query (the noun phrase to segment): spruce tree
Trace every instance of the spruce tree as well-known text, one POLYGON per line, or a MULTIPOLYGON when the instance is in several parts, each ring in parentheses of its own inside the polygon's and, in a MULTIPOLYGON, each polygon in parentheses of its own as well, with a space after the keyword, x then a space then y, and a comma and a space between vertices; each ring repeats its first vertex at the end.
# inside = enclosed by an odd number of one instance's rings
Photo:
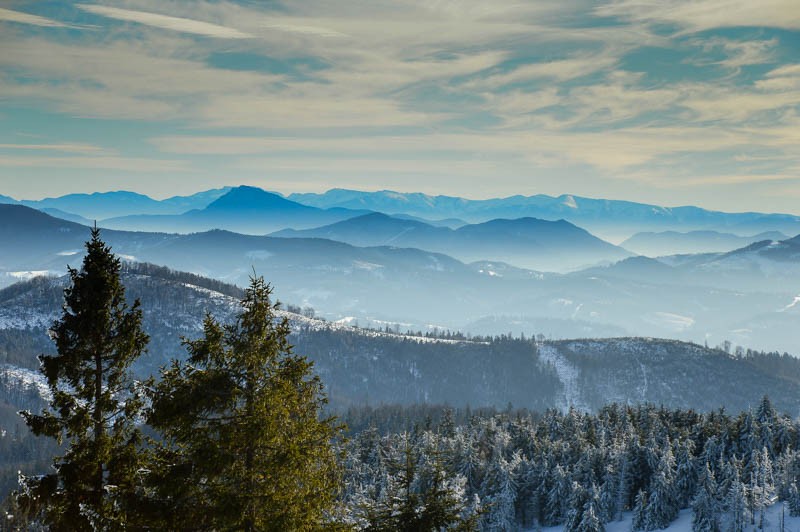
POLYGON ((792 481, 790 485, 788 495, 787 503, 789 507, 790 512, 790 516, 795 517, 800 516, 800 491, 797 486, 796 482, 792 481))
POLYGON ((736 471, 733 482, 732 482, 727 495, 726 505, 729 515, 729 524, 728 529, 732 532, 743 532, 745 529, 750 518, 750 510, 748 504, 748 495, 746 487, 739 477, 738 471, 736 471))
POLYGON ((605 527, 596 512, 598 507, 594 504, 594 500, 590 499, 584 509, 581 521, 577 529, 580 532, 605 532, 605 527))
POLYGON ((394 472, 387 491, 381 499, 363 510, 366 523, 365 530, 372 532, 386 532, 400 530, 411 532, 423 532, 443 530, 464 531, 477 530, 478 510, 468 508, 457 488, 449 482, 441 460, 437 452, 433 452, 427 465, 429 471, 420 471, 420 459, 417 450, 405 435, 401 458, 390 460, 390 467, 394 472))
POLYGON ((582 488, 574 490, 576 492, 583 492, 580 498, 583 502, 582 508, 577 508, 572 512, 564 529, 565 531, 576 532, 603 532, 605 529, 603 522, 599 515, 600 507, 600 501, 597 487, 593 482, 588 490, 582 488))
POLYGON ((63 312, 50 331, 57 349, 57 355, 40 357, 41 367, 51 393, 50 408, 38 415, 26 411, 22 413, 28 425, 35 434, 54 438, 65 446, 64 455, 54 459, 54 472, 40 477, 24 478, 20 498, 22 504, 39 508, 43 522, 53 530, 119 529, 129 524, 128 508, 134 493, 138 468, 140 435, 135 423, 142 406, 129 371, 131 365, 145 350, 149 337, 142 331, 142 316, 138 300, 130 307, 126 304, 125 291, 120 278, 121 262, 101 239, 99 230, 94 228, 86 245, 87 252, 80 270, 69 268, 70 286, 65 289, 63 312))
POLYGON ((288 338, 291 329, 286 318, 279 319, 271 299, 272 289, 261 277, 253 278, 242 302, 243 310, 234 324, 222 325, 209 315, 205 320, 203 337, 186 343, 190 355, 186 364, 175 363, 163 371, 161 382, 152 386, 152 407, 147 418, 163 437, 149 481, 153 515, 163 519, 153 526, 174 529, 192 523, 193 527, 223 530, 305 530, 322 526, 334 506, 340 473, 332 442, 341 431, 334 418, 320 416, 326 400, 320 379, 312 374, 312 362, 293 353, 288 338))
POLYGON ((707 462, 704 468, 701 472, 697 493, 692 503, 693 515, 692 530, 699 532, 720 532, 721 528, 720 523, 720 504, 718 498, 718 487, 713 473, 710 469, 707 462))
POLYGON ((658 469, 654 475, 651 484, 651 489, 648 501, 647 510, 647 529, 661 529, 665 528, 677 517, 679 510, 676 500, 673 479, 671 454, 668 448, 659 464, 658 469))
POLYGON ((633 508, 632 529, 634 531, 650 530, 647 520, 647 495, 641 490, 636 494, 635 503, 633 508))

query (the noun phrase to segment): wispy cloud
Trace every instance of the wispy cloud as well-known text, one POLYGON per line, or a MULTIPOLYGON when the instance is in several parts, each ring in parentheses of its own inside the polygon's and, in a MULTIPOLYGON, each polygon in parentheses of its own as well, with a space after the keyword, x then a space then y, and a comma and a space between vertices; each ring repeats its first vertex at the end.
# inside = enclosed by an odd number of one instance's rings
POLYGON ((132 22, 163 29, 192 34, 225 39, 239 39, 249 38, 253 36, 233 28, 194 19, 177 17, 142 11, 137 11, 93 4, 75 4, 78 8, 93 14, 124 21, 132 22))
POLYGON ((800 92, 800 64, 794 64, 780 67, 768 72, 764 78, 757 81, 756 86, 761 89, 769 91, 777 91, 781 92, 790 91, 795 91, 800 92))
POLYGON ((99 156, 40 157, 8 156, 0 155, 0 167, 14 167, 78 169, 93 169, 114 170, 132 172, 158 172, 162 173, 187 171, 191 168, 186 161, 129 157, 99 156))
POLYGON ((315 26, 302 25, 286 23, 281 23, 279 24, 266 24, 265 28, 278 30, 293 33, 325 37, 347 37, 347 35, 338 31, 326 28, 315 26))
POLYGON ((625 177, 624 171, 671 155, 735 149, 742 146, 780 149, 785 136, 777 130, 771 137, 762 130, 740 131, 727 129, 723 127, 701 128, 664 127, 660 128, 634 127, 612 131, 576 133, 567 131, 512 131, 465 134, 428 134, 399 136, 362 136, 331 138, 287 137, 207 137, 179 136, 154 138, 150 141, 165 153, 189 155, 270 155, 283 159, 302 152, 305 159, 315 159, 317 164, 328 158, 353 157, 367 152, 369 156, 352 169, 363 169, 365 164, 373 164, 372 170, 379 173, 382 159, 385 168, 402 158, 423 168, 429 166, 431 160, 441 160, 436 153, 458 154, 447 160, 474 161, 476 157, 486 163, 497 165, 508 159, 546 161, 551 165, 587 164, 625 177))
POLYGON ((706 51, 721 50, 727 57, 721 60, 715 61, 706 59, 700 60, 694 60, 695 64, 702 65, 716 64, 726 68, 739 69, 744 66, 766 64, 774 61, 778 42, 777 38, 765 40, 739 40, 717 37, 699 39, 695 42, 706 51))
POLYGON ((13 150, 36 151, 52 151, 70 153, 81 153, 85 154, 98 153, 105 151, 102 147, 86 144, 64 143, 58 144, 0 144, 0 150, 13 150))
POLYGON ((795 0, 762 0, 755 2, 748 0, 616 0, 596 8, 596 13, 603 16, 614 16, 629 20, 644 22, 660 22, 677 24, 690 31, 695 32, 715 28, 746 27, 770 27, 796 30, 800 28, 800 11, 795 0))
POLYGON ((65 24, 56 20, 23 12, 0 8, 0 21, 12 22, 45 27, 71 27, 67 24, 65 24))
MULTIPOLYGON (((447 192, 466 178, 470 186, 514 192, 514 183, 546 183, 544 176, 560 176, 550 190, 573 183, 626 192, 641 183, 660 190, 745 182, 764 183, 766 175, 790 176, 799 165, 800 65, 794 65, 793 40, 800 25, 794 0, 765 0, 759 3, 729 0, 612 0, 599 6, 590 0, 525 2, 505 0, 422 1, 307 0, 274 4, 246 2, 127 0, 108 5, 64 3, 59 9, 36 10, 54 22, 92 19, 98 25, 90 32, 55 32, 7 23, 0 37, 0 110, 35 109, 55 125, 80 124, 87 144, 59 142, 23 145, 1 144, 4 165, 28 172, 64 163, 66 168, 125 168, 152 176, 189 169, 211 182, 222 172, 246 182, 265 174, 312 189, 335 174, 338 186, 391 175, 396 185, 405 177, 447 192), (109 145, 109 151, 92 152, 91 143, 109 145)), ((11 20, 8 10, 0 10, 0 20, 11 20)))

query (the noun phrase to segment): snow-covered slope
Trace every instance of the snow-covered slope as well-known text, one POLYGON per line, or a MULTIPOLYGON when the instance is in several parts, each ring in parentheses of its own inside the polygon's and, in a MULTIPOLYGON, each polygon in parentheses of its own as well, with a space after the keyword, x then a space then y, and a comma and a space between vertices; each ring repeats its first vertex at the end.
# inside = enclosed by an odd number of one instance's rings
MULTIPOLYGON (((459 337, 435 338, 354 327, 346 321, 331 322, 281 310, 278 317, 288 319, 293 330, 292 339, 296 352, 310 357, 336 405, 421 402, 505 407, 509 402, 518 407, 594 410, 610 402, 635 403, 644 402, 709 410, 724 406, 732 410, 745 409, 769 392, 783 411, 800 413, 800 361, 788 358, 767 364, 765 356, 739 358, 691 343, 644 338, 616 338, 600 340, 539 341, 504 338, 469 340, 459 337)), ((199 337, 206 312, 226 323, 234 319, 239 310, 240 289, 211 280, 139 265, 123 275, 129 299, 141 299, 145 328, 151 339, 148 351, 134 367, 141 376, 154 374, 172 359, 186 356, 181 339, 199 337)), ((0 363, 11 360, 15 366, 37 369, 36 354, 53 349, 46 330, 59 315, 65 279, 37 278, 0 291, 0 363), (3 343, 28 346, 24 352, 3 354, 3 343)), ((794 316, 795 306, 784 311, 786 317, 794 316)))
POLYGON ((557 407, 565 411, 571 408, 586 411, 591 410, 581 397, 580 382, 579 384, 580 369, 573 363, 566 358, 554 345, 542 343, 539 347, 539 354, 540 358, 543 363, 552 365, 555 369, 562 386, 562 392, 557 396, 556 403, 557 407))

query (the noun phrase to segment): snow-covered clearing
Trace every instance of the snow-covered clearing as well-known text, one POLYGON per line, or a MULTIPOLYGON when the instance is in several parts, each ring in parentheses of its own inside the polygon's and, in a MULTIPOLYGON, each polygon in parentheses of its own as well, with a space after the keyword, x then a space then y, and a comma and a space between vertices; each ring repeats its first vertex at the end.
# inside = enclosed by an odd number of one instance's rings
POLYGON ((29 280, 36 277, 47 276, 51 273, 49 270, 30 270, 28 271, 14 271, 4 273, 9 277, 18 280, 22 281, 29 280))
POLYGON ((563 393, 558 396, 556 405, 560 410, 565 411, 572 407, 582 411, 589 411, 590 409, 580 396, 580 390, 578 380, 580 372, 575 366, 564 357, 556 347, 546 344, 540 344, 538 349, 541 361, 553 365, 563 388, 563 393))
MULTIPOLYGON (((767 509, 765 515, 765 524, 763 530, 767 532, 777 532, 781 530, 780 525, 783 502, 778 502, 767 509)), ((679 517, 664 530, 668 532, 691 532, 693 515, 691 509, 685 509, 680 512, 679 517)), ((630 532, 632 528, 632 512, 625 512, 621 521, 614 521, 605 525, 606 532, 630 532)), ((784 513, 784 532, 800 532, 800 517, 791 517, 787 506, 784 513)), ((536 530, 544 532, 554 532, 563 530, 563 527, 548 527, 536 530)), ((756 515, 756 526, 749 526, 744 529, 748 532, 760 530, 758 526, 759 516, 756 515)))
POLYGON ((488 342, 478 342, 470 340, 452 339, 448 339, 413 335, 400 333, 386 332, 383 330, 369 329, 357 327, 349 324, 358 321, 353 317, 349 317, 335 321, 325 321, 315 318, 311 318, 286 311, 280 310, 275 314, 281 318, 286 317, 291 323, 294 330, 299 331, 303 329, 308 329, 317 331, 322 330, 335 330, 350 331, 364 336, 371 337, 392 338, 413 341, 418 343, 469 344, 485 344, 488 342))
POLYGON ((40 328, 49 328, 58 317, 56 312, 45 313, 37 309, 19 305, 15 305, 12 307, 0 307, 0 329, 17 329, 40 328))
POLYGON ((50 400, 50 391, 44 377, 41 373, 27 369, 7 364, 0 364, 0 377, 4 378, 13 383, 19 383, 26 387, 35 387, 43 398, 50 400))

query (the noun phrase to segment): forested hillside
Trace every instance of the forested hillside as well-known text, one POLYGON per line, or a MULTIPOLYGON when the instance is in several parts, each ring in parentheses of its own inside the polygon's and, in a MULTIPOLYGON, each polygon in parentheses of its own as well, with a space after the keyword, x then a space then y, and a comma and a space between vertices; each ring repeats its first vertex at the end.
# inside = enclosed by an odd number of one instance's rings
MULTIPOLYGON (((757 403, 765 391, 769 390, 781 412, 800 413, 800 361, 790 356, 741 350, 736 354, 679 341, 644 338, 548 341, 506 336, 470 337, 454 333, 401 333, 401 325, 380 330, 365 329, 330 322, 300 314, 300 309, 288 302, 278 314, 288 318, 292 327, 291 340, 297 352, 311 357, 329 392, 333 408, 357 404, 381 404, 448 403, 455 406, 512 406, 536 409, 576 407, 591 412, 612 401, 633 404, 647 401, 672 407, 712 410, 723 406, 735 412, 757 403)), ((242 290, 232 285, 148 264, 126 264, 122 274, 129 297, 142 300, 144 327, 151 339, 148 350, 133 366, 140 378, 151 375, 173 358, 184 358, 186 353, 180 339, 199 336, 207 312, 226 322, 234 317, 242 290)), ((38 367, 36 355, 54 351, 46 331, 58 314, 66 279, 38 278, 0 290, 0 362, 34 370, 38 367)))

